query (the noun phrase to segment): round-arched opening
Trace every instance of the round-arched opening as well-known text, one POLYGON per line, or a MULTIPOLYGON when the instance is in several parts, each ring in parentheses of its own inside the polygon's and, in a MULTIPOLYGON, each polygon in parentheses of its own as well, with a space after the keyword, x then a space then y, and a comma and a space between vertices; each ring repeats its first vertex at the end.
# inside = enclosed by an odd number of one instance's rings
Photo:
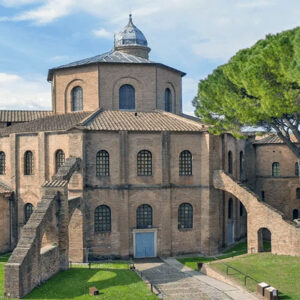
POLYGON ((135 110, 135 90, 133 86, 128 84, 124 84, 126 85, 122 85, 119 90, 119 109, 124 110, 135 110))
POLYGON ((271 233, 269 229, 267 228, 260 228, 258 231, 258 252, 271 252, 271 233))

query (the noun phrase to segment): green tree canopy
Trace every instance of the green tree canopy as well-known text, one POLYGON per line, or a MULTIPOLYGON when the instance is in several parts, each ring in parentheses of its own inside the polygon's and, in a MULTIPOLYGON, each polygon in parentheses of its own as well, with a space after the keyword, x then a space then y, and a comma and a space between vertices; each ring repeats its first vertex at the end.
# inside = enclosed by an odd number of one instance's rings
POLYGON ((251 48, 240 50, 228 63, 218 67, 213 73, 199 83, 198 96, 194 99, 195 113, 206 123, 214 125, 210 130, 215 134, 220 134, 224 132, 230 132, 236 136, 240 136, 242 129, 246 126, 262 126, 270 131, 274 130, 283 141, 300 158, 296 144, 291 141, 291 132, 300 144, 299 124, 300 120, 300 26, 292 30, 285 31, 275 35, 268 35, 264 40, 260 40, 251 48))

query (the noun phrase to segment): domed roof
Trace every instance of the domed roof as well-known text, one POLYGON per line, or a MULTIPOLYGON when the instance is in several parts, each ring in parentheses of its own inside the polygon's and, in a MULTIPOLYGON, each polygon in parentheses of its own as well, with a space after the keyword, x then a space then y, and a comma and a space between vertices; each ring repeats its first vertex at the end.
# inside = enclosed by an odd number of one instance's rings
POLYGON ((132 20, 132 16, 130 13, 129 17, 129 21, 125 28, 116 35, 115 36, 115 47, 124 46, 135 46, 139 45, 142 46, 147 47, 148 45, 147 41, 143 33, 133 24, 132 20))

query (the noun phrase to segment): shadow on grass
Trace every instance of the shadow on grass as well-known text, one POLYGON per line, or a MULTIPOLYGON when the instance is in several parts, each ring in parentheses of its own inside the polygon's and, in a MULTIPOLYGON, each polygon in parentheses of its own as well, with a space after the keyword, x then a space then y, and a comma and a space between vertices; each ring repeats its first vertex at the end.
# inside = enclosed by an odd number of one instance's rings
POLYGON ((5 253, 7 254, 0 255, 0 263, 4 263, 8 262, 9 259, 11 255, 11 253, 5 253))
MULTIPOLYGON (((85 300, 86 295, 88 298, 89 288, 95 286, 99 291, 101 300, 103 296, 115 298, 111 297, 117 292, 114 286, 119 288, 123 286, 124 292, 130 295, 131 291, 135 292, 134 284, 141 282, 138 276, 132 271, 124 269, 116 269, 94 268, 90 269, 84 268, 75 268, 59 273, 50 279, 43 285, 35 289, 23 299, 70 299, 83 296, 85 300), (129 288, 131 284, 133 288, 129 288)), ((118 298, 116 294, 116 299, 118 298)))

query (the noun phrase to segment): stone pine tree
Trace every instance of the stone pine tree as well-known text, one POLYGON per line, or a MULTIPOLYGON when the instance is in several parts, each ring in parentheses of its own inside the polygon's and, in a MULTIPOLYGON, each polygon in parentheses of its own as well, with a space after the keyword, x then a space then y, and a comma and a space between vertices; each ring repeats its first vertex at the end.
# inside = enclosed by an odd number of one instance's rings
POLYGON ((195 114, 205 122, 213 125, 210 129, 212 133, 219 134, 223 132, 230 132, 236 136, 241 136, 241 130, 247 126, 261 126, 270 131, 276 132, 278 136, 292 151, 300 160, 300 152, 297 146, 300 141, 300 133, 299 129, 300 121, 300 27, 273 35, 268 35, 264 40, 260 40, 251 48, 240 50, 228 63, 218 67, 213 73, 199 83, 198 95, 194 100, 195 114))

